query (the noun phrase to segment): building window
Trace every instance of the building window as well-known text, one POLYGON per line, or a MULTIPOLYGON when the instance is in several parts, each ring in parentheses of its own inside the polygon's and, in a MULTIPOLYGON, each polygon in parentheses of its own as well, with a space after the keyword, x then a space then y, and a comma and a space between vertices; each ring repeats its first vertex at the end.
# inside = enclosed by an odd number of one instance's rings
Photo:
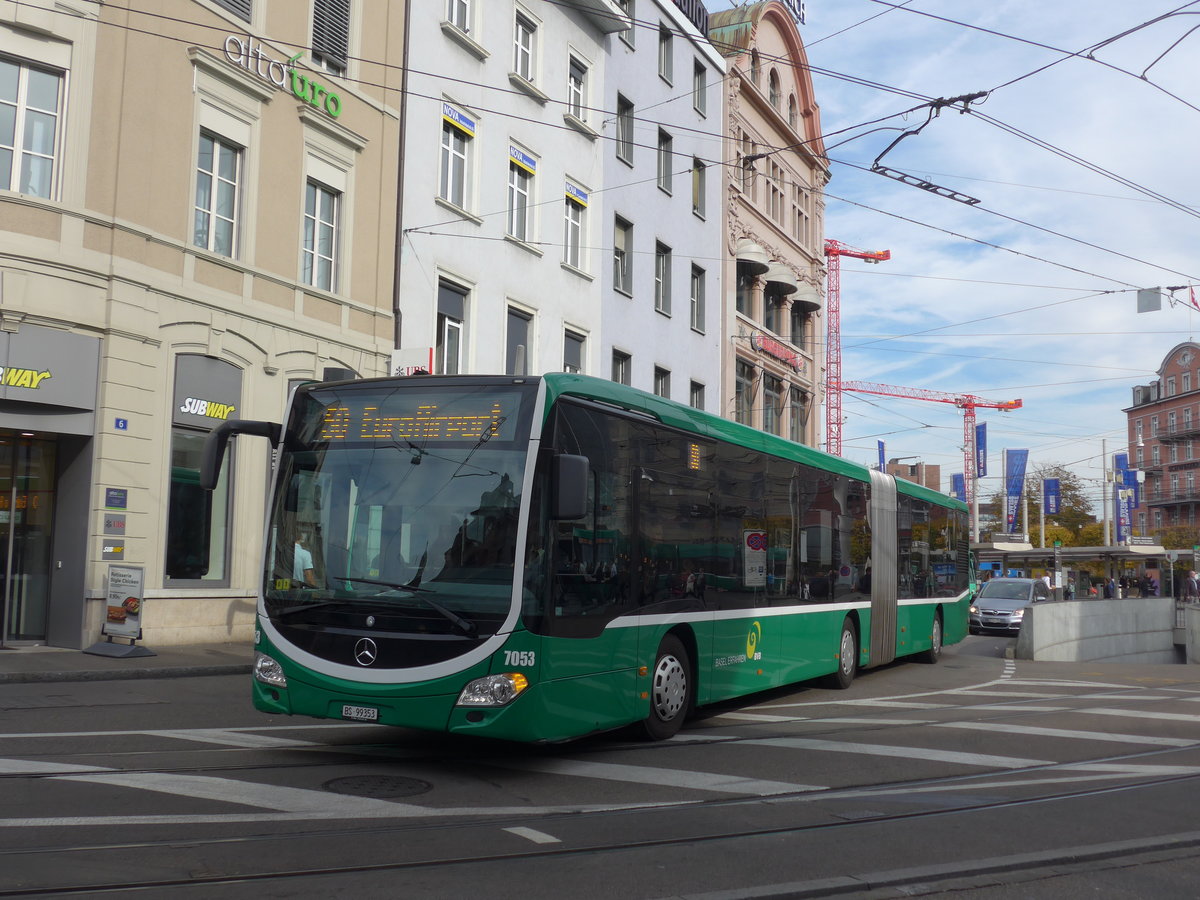
POLYGON ((243 149, 207 132, 202 132, 199 140, 193 243, 198 246, 229 258, 236 255, 237 230, 240 202, 240 181, 243 149))
POLYGON ((530 215, 534 168, 536 164, 532 158, 514 148, 510 148, 510 158, 508 192, 508 234, 521 241, 529 240, 531 229, 530 215))
POLYGON ((754 276, 738 274, 735 298, 735 305, 736 311, 747 316, 752 316, 754 276))
POLYGON ((1141 469, 1144 467, 1144 448, 1140 447, 1137 447, 1135 453, 1135 464, 1136 468, 1141 469))
POLYGON ((629 21, 630 27, 619 33, 621 40, 631 48, 635 46, 635 33, 638 27, 635 18, 635 0, 616 0, 616 4, 624 14, 625 18, 629 21))
POLYGON ((0 59, 0 189, 14 191, 31 196, 51 199, 56 189, 56 182, 63 79, 60 74, 24 65, 12 60, 0 59))
POLYGON ((791 385, 789 389, 789 437, 793 442, 801 443, 805 442, 805 432, 811 408, 808 395, 800 388, 791 385))
POLYGON ((1170 376, 1166 379, 1167 395, 1169 397, 1176 395, 1176 380, 1175 376, 1170 376))
POLYGON ((760 58, 757 49, 751 50, 751 67, 750 72, 751 80, 755 87, 759 87, 760 83, 761 69, 760 58))
POLYGON ((752 421, 752 411, 754 370, 753 365, 738 359, 735 370, 735 421, 745 425, 750 425, 752 421))
POLYGON ((689 391, 689 405, 693 408, 703 410, 705 407, 705 384, 691 380, 689 391))
POLYGON ((506 373, 510 375, 526 375, 530 372, 531 332, 532 315, 521 310, 509 306, 507 317, 507 334, 506 373))
POLYGON ((616 151, 617 157, 632 166, 634 114, 634 108, 633 103, 619 94, 617 98, 616 121, 616 151))
POLYGON ((768 189, 768 213, 771 219, 784 226, 784 206, 785 202, 784 185, 785 174, 783 168, 771 161, 769 165, 769 176, 767 181, 768 189))
POLYGON ((1150 421, 1151 438, 1157 438, 1159 435, 1159 419, 1157 415, 1152 415, 1150 421))
POLYGON ((706 165, 699 159, 694 157, 692 165, 692 212, 701 217, 705 217, 706 209, 705 199, 706 195, 706 165))
POLYGON ((462 356, 467 290, 443 279, 439 281, 437 328, 434 365, 436 374, 459 374, 462 370, 462 356))
POLYGON ((177 427, 171 429, 169 499, 164 572, 167 582, 192 581, 213 585, 229 585, 229 576, 227 562, 230 531, 231 501, 231 453, 224 460, 216 488, 211 494, 199 487, 200 468, 207 432, 177 427))
POLYGON ((303 221, 302 282, 327 291, 335 291, 337 287, 338 266, 340 193, 311 180, 306 185, 305 207, 303 221))
POLYGON ((470 0, 448 0, 447 5, 447 20, 461 31, 468 34, 470 30, 470 0))
POLYGON ((807 246, 809 242, 809 215, 808 211, 809 195, 800 184, 793 184, 792 208, 793 220, 792 224, 793 236, 798 243, 807 246))
POLYGON ((524 15, 517 13, 514 20, 514 56, 513 69, 516 74, 530 83, 534 82, 535 68, 536 36, 537 26, 524 15))
POLYGON ((563 371, 569 373, 582 373, 583 369, 584 348, 586 339, 584 335, 566 329, 564 333, 563 362, 563 371))
POLYGON ((564 206, 564 249, 563 262, 576 269, 583 270, 582 251, 586 208, 585 201, 578 196, 585 195, 583 191, 568 183, 564 206))
POLYGON ((793 302, 790 307, 790 322, 789 341, 798 347, 804 347, 805 326, 807 317, 799 303, 793 302))
POLYGON ((699 332, 703 333, 705 329, 705 271, 696 265, 692 265, 690 279, 690 322, 691 328, 699 332))
POLYGON ((1143 438, 1143 420, 1140 418, 1135 420, 1135 433, 1137 442, 1141 442, 1143 438))
POLYGON ((694 62, 692 96, 694 109, 703 116, 706 115, 707 71, 704 65, 698 60, 694 62))
POLYGON ((772 292, 764 292, 764 307, 763 324, 766 329, 776 334, 781 333, 783 321, 783 301, 781 296, 772 292))
POLYGON ((239 18, 247 22, 251 22, 252 18, 252 0, 214 0, 216 5, 232 13, 239 18))
POLYGON ((780 105, 780 83, 778 73, 773 67, 770 71, 768 80, 769 82, 769 102, 773 108, 778 109, 780 105))
POLYGON ((471 147, 474 137, 474 122, 447 104, 443 104, 443 118, 441 138, 439 185, 439 198, 461 209, 467 209, 470 171, 469 163, 471 147))
POLYGON ((658 43, 658 72, 661 78, 670 84, 673 80, 673 33, 671 27, 660 23, 658 43))
POLYGON ((1191 391, 1191 372, 1185 372, 1181 374, 1181 392, 1186 393, 1191 391))
POLYGON ((656 242, 655 258, 654 302, 656 311, 669 315, 671 311, 671 248, 660 242, 656 242))
POLYGON ((1168 435, 1174 435, 1176 432, 1176 412, 1173 411, 1168 412, 1167 425, 1167 431, 1168 435))
POLYGON ((1151 464, 1156 467, 1161 465, 1161 444, 1154 444, 1151 449, 1151 464))
POLYGON ((631 296, 633 292, 632 279, 632 263, 633 225, 617 216, 614 220, 613 263, 613 281, 615 289, 631 296))
POLYGON ((763 380, 764 401, 763 416, 763 429, 771 434, 780 435, 782 422, 783 390, 782 380, 770 375, 764 375, 763 380))
POLYGON ((586 121, 587 115, 587 67, 572 55, 569 60, 568 73, 568 113, 581 121, 586 121))
POLYGON ((612 354, 612 375, 611 380, 618 384, 631 385, 631 355, 620 351, 614 350, 612 354))
POLYGON ((660 128, 658 132, 657 159, 657 182, 659 188, 669 194, 672 192, 672 171, 673 159, 672 146, 673 142, 671 136, 664 130, 660 128))
POLYGON ((314 0, 313 15, 312 56, 325 70, 337 73, 344 73, 347 68, 349 54, 350 0, 314 0))
POLYGON ((661 397, 670 399, 671 394, 670 386, 670 371, 664 368, 656 366, 654 370, 654 393, 661 397))
POLYGON ((789 95, 788 108, 788 119, 789 125, 793 130, 797 130, 798 120, 798 109, 795 95, 789 95))

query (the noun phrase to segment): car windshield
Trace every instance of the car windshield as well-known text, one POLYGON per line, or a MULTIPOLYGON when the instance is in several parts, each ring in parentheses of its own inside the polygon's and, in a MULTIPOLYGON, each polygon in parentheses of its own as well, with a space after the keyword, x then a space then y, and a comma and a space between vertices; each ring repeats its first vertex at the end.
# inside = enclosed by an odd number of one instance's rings
POLYGON ((481 636, 493 633, 506 618, 511 602, 518 520, 527 453, 532 388, 513 384, 468 386, 414 378, 396 382, 373 382, 299 391, 285 441, 270 521, 264 595, 268 616, 286 627, 337 626, 348 613, 373 615, 388 631, 481 636))
POLYGON ((979 594, 979 598, 996 599, 1021 600, 1029 599, 1030 594, 1030 587, 1028 583, 1020 582, 991 581, 986 583, 979 594))

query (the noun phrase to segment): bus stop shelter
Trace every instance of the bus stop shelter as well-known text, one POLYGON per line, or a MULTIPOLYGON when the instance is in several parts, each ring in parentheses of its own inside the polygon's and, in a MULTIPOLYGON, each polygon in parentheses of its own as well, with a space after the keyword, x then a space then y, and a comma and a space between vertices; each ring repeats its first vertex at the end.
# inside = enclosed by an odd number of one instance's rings
MULTIPOLYGON (((1103 563, 1105 576, 1118 577, 1131 564, 1141 568, 1155 568, 1167 559, 1168 552, 1160 545, 1119 545, 1105 546, 1036 548, 1025 542, 990 541, 971 544, 972 549, 978 564, 1000 562, 1001 572, 1006 572, 1010 567, 1023 569, 1042 568, 1056 572, 1077 567, 1081 563, 1103 563)), ((1160 583, 1160 592, 1166 595, 1173 595, 1172 585, 1160 583)), ((1055 596, 1061 597, 1061 578, 1055 578, 1059 586, 1055 596)))

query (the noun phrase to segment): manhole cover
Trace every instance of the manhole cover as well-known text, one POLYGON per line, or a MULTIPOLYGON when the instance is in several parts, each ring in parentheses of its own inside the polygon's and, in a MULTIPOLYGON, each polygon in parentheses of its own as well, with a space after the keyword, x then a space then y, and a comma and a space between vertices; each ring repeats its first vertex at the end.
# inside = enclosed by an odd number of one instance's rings
POLYGON ((424 793, 431 789, 431 784, 422 780, 400 776, 378 775, 364 775, 339 778, 327 782, 322 786, 324 790, 345 795, 385 799, 412 796, 424 793))

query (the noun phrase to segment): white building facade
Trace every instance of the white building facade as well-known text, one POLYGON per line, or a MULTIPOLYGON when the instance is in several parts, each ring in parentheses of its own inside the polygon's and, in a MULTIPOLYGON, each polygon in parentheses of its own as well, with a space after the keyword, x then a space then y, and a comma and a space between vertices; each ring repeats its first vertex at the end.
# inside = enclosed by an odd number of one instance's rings
POLYGON ((597 373, 708 411, 722 413, 720 373, 722 270, 722 160, 724 60, 706 40, 708 11, 696 0, 618 0, 633 27, 609 36, 604 88, 604 219, 597 222, 597 243, 605 247, 600 344, 603 366, 597 373))
POLYGON ((550 3, 531 0, 442 0, 410 5, 407 88, 404 124, 397 341, 401 372, 538 374, 549 370, 597 373, 603 255, 598 248, 604 152, 604 79, 606 34, 629 25, 613 0, 584 0, 550 3))

